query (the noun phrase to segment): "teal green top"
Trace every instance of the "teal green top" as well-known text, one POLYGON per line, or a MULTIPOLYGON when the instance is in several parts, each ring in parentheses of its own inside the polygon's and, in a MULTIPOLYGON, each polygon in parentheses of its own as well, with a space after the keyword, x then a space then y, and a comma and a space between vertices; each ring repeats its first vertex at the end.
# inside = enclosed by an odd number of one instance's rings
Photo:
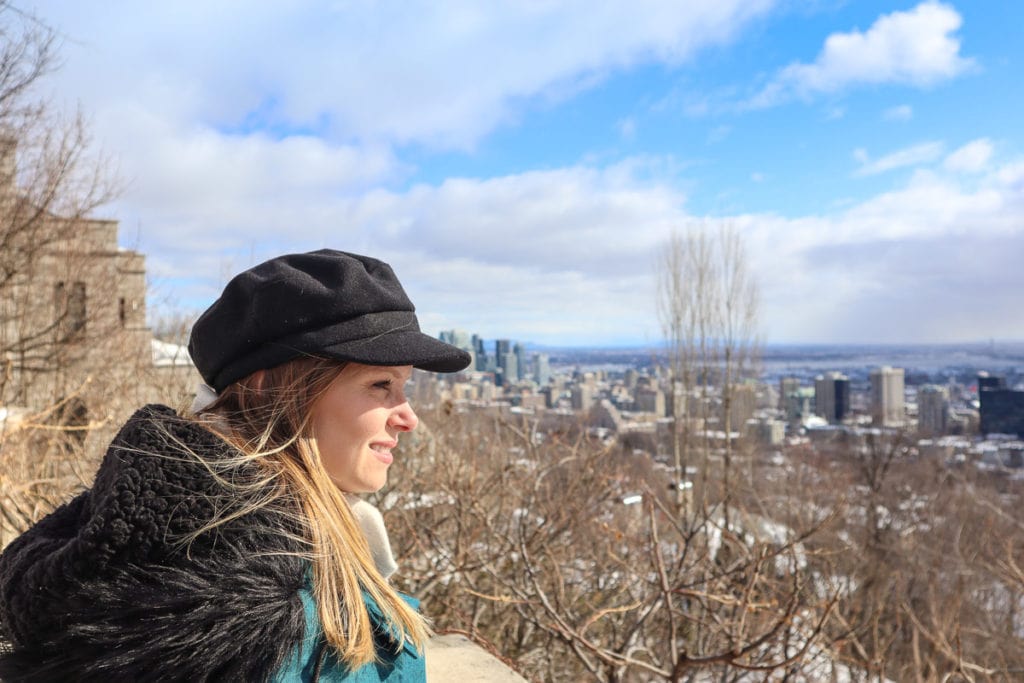
MULTIPOLYGON (((352 671, 329 650, 325 655, 318 679, 313 678, 323 640, 322 630, 312 592, 308 586, 299 591, 303 605, 305 618, 305 637, 294 653, 272 679, 276 683, 311 683, 314 679, 325 683, 339 681, 359 683, 424 683, 426 679, 424 656, 409 642, 396 652, 397 640, 385 621, 383 614, 374 600, 364 592, 363 596, 374 631, 378 660, 352 671)), ((403 599, 415 609, 419 608, 419 601, 400 593, 403 599)))

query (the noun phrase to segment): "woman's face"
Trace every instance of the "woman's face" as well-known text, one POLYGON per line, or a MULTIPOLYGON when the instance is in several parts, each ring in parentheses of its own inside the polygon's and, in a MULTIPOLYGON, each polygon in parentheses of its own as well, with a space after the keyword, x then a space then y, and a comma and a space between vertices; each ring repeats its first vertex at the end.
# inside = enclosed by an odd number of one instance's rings
POLYGON ((404 385, 411 378, 412 366, 370 366, 357 363, 348 363, 327 390, 312 407, 312 428, 324 466, 334 482, 341 490, 351 493, 377 492, 386 482, 388 468, 393 460, 392 450, 398 445, 398 433, 412 431, 419 421, 404 395, 404 385))

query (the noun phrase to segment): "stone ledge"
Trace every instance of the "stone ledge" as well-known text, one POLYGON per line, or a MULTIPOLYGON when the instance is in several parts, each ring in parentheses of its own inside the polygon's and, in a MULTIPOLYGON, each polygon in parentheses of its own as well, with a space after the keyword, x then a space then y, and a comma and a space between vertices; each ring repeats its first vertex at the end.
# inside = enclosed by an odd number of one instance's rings
POLYGON ((427 680, 432 683, 527 683, 524 678, 464 635, 458 634, 436 635, 428 641, 426 649, 426 666, 427 680))

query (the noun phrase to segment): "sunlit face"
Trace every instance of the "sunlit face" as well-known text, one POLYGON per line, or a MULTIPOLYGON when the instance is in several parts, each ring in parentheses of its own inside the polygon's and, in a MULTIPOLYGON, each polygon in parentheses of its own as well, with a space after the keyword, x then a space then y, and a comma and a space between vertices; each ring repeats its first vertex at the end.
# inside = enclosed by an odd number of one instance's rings
POLYGON ((386 484, 388 468, 393 461, 393 450, 398 444, 398 434, 414 430, 419 420, 405 398, 404 385, 411 378, 412 366, 370 366, 349 362, 314 405, 312 411, 312 428, 324 466, 334 482, 341 490, 351 493, 375 492, 386 484))

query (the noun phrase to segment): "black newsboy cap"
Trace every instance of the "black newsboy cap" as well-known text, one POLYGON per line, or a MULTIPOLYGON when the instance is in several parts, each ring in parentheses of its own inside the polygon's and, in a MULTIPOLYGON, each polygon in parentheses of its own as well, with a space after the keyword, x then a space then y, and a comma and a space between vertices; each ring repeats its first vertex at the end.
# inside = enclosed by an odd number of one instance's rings
POLYGON ((227 285, 220 298, 202 314, 191 330, 189 354, 207 384, 218 391, 258 370, 270 368, 301 356, 317 356, 372 365, 409 365, 433 372, 456 372, 467 367, 471 359, 467 352, 420 332, 415 309, 389 265, 377 259, 324 248, 318 251, 277 257, 236 275, 227 285))

